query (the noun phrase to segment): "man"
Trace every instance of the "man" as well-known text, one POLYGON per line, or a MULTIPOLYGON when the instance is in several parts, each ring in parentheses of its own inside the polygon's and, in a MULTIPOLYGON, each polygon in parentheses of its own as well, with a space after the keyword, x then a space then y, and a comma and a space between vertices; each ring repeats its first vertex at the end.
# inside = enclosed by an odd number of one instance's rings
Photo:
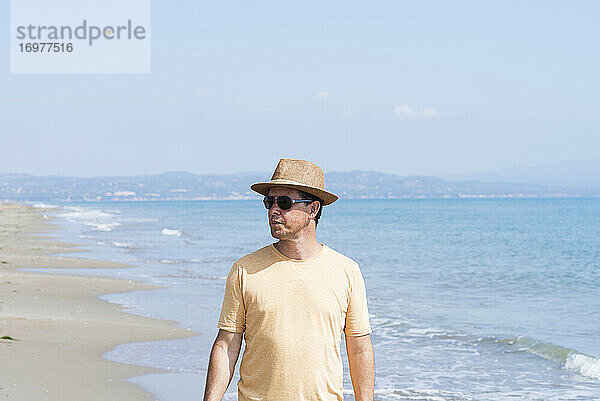
POLYGON ((225 293, 218 324, 219 331, 211 351, 204 397, 204 401, 220 401, 233 376, 244 332, 246 345, 242 359, 238 384, 238 401, 274 401, 343 400, 343 370, 340 352, 341 334, 345 334, 351 379, 357 401, 372 401, 374 396, 374 358, 364 281, 357 262, 316 241, 316 228, 323 206, 333 203, 338 197, 324 189, 324 174, 318 166, 303 160, 281 159, 270 181, 252 185, 251 189, 265 196, 263 201, 268 211, 268 220, 272 236, 279 240, 239 259, 234 263, 227 277, 225 293))

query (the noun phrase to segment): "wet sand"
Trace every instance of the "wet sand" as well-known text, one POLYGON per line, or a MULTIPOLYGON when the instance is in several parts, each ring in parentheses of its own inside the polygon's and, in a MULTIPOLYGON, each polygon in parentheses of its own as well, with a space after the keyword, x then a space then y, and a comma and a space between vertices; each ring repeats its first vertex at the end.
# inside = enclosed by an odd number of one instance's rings
POLYGON ((71 401, 92 400, 104 401, 155 400, 154 396, 124 379, 135 376, 161 372, 160 370, 117 363, 101 358, 104 353, 124 343, 183 338, 197 334, 176 326, 176 322, 147 318, 124 312, 120 306, 98 299, 100 295, 156 288, 144 283, 93 276, 93 269, 127 267, 133 266, 106 261, 55 255, 83 251, 75 244, 62 242, 47 234, 58 228, 50 222, 52 218, 44 214, 48 210, 11 203, 0 203, 0 337, 11 337, 0 340, 0 400, 29 401, 34 400, 71 401), (90 276, 20 272, 19 268, 90 268, 90 276))

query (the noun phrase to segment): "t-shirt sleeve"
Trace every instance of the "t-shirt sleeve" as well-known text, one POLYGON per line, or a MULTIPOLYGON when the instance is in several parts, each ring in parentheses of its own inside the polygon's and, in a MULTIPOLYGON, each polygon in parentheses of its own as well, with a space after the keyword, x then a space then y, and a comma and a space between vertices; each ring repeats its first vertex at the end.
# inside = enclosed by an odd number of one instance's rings
POLYGON ((244 306, 241 282, 241 269, 234 263, 227 277, 223 302, 217 327, 224 330, 239 333, 244 332, 245 328, 245 306, 244 306))
POLYGON ((358 265, 356 265, 352 275, 350 300, 346 317, 344 332, 346 336, 360 336, 368 334, 372 332, 369 320, 365 285, 363 277, 358 265))

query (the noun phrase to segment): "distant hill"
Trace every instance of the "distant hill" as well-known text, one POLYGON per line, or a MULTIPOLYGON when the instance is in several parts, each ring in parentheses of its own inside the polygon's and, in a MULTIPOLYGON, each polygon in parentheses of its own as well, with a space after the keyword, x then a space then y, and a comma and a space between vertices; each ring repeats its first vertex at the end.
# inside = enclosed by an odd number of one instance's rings
MULTIPOLYGON (((0 200, 33 201, 88 201, 121 200, 138 201, 161 200, 259 199, 258 195, 248 189, 252 183, 270 179, 270 173, 249 173, 218 175, 200 175, 184 172, 174 171, 155 175, 91 177, 36 176, 25 174, 0 174, 0 200)), ((600 186, 595 188, 586 187, 582 188, 553 186, 523 183, 470 181, 451 181, 433 177, 421 176, 404 176, 367 171, 327 172, 326 185, 328 189, 346 199, 419 198, 470 198, 575 197, 600 196, 600 186)))
POLYGON ((473 180, 485 182, 502 182, 527 183, 550 186, 560 186, 574 188, 600 188, 600 159, 589 159, 585 160, 581 160, 550 162, 527 167, 513 168, 477 174, 457 176, 444 176, 445 179, 462 181, 467 180, 473 180))

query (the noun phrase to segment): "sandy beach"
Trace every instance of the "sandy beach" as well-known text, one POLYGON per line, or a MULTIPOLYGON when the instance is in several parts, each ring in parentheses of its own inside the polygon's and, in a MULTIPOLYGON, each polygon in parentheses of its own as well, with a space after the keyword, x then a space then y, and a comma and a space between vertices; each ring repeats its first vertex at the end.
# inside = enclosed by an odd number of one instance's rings
POLYGON ((160 372, 155 369, 117 363, 102 358, 103 354, 120 344, 187 337, 196 334, 176 326, 175 322, 142 317, 124 312, 120 306, 100 300, 100 295, 156 288, 140 282, 97 277, 92 276, 92 269, 127 267, 132 266, 106 261, 54 255, 83 251, 74 244, 62 242, 46 234, 58 228, 51 223, 51 218, 44 214, 47 210, 11 203, 0 203, 0 338, 2 373, 0 377, 0 398, 16 401, 47 400, 99 400, 155 400, 154 396, 123 379, 135 376, 160 372), (76 276, 21 271, 20 268, 89 268, 91 276, 76 276))

